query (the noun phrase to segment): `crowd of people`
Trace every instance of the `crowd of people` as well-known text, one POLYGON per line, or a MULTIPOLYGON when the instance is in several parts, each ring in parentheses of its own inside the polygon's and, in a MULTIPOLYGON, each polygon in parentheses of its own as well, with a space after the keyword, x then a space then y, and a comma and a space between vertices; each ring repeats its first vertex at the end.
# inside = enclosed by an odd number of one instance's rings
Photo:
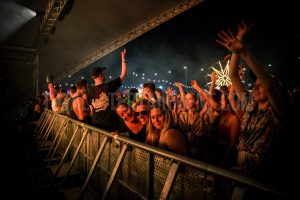
MULTIPOLYGON (((253 178, 273 183, 275 179, 284 178, 290 172, 296 169, 296 161, 299 155, 299 149, 290 143, 295 133, 291 128, 299 113, 297 98, 291 99, 281 80, 274 74, 266 70, 244 42, 244 38, 252 26, 242 22, 238 27, 236 35, 230 30, 219 33, 217 42, 231 53, 229 66, 232 85, 216 88, 215 84, 217 77, 214 71, 211 75, 212 84, 208 93, 194 80, 190 81, 193 91, 185 91, 181 83, 175 82, 174 86, 178 93, 170 86, 164 92, 157 88, 153 82, 147 82, 143 84, 141 99, 135 97, 137 90, 132 90, 125 96, 116 96, 115 93, 120 87, 127 74, 126 53, 125 48, 121 53, 122 66, 120 76, 109 82, 105 82, 105 67, 94 67, 91 76, 95 82, 87 95, 88 86, 84 79, 78 80, 75 87, 71 87, 68 95, 64 89, 58 89, 56 96, 52 95, 48 101, 36 103, 36 113, 41 113, 43 105, 51 103, 51 107, 54 112, 67 115, 71 118, 87 123, 116 135, 127 133, 126 136, 133 140, 154 146, 198 160, 213 164, 253 178), (250 91, 244 86, 240 59, 254 75, 255 84, 250 91), (287 166, 285 162, 290 162, 287 166)), ((49 91, 53 93, 53 84, 49 83, 49 91)))

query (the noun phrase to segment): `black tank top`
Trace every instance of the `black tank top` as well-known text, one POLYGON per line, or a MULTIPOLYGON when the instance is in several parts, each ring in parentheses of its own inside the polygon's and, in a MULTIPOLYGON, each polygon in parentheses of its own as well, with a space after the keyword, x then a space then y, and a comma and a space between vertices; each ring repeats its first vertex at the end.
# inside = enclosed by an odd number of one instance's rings
MULTIPOLYGON (((82 120, 79 120, 75 112, 74 111, 73 106, 73 102, 74 102, 76 98, 81 97, 83 96, 77 96, 72 98, 71 98, 69 102, 69 117, 73 119, 75 119, 80 121, 82 120)), ((89 105, 85 102, 84 107, 85 112, 87 110, 89 110, 89 105)), ((89 121, 89 120, 87 117, 86 119, 81 122, 88 123, 89 121)))

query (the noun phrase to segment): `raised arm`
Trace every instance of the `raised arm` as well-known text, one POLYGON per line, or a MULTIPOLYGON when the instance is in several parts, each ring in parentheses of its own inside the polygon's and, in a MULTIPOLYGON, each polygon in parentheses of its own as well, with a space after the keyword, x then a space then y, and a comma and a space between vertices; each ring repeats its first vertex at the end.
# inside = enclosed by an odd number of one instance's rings
POLYGON ((49 83, 48 85, 49 93, 49 99, 52 101, 55 97, 55 89, 53 83, 49 83))
MULTIPOLYGON (((233 62, 236 62, 237 56, 240 56, 261 82, 265 89, 267 93, 268 98, 273 108, 279 113, 284 113, 284 100, 280 94, 280 91, 275 82, 272 78, 271 75, 255 57, 246 47, 242 42, 238 40, 236 36, 229 30, 228 33, 222 30, 222 35, 218 36, 224 41, 218 41, 218 43, 225 47, 233 53, 232 58, 233 62)), ((238 67, 234 65, 237 69, 234 75, 233 79, 238 79, 238 67)), ((240 88, 235 86, 234 84, 234 88, 240 98, 240 88)), ((232 79, 233 85, 234 83, 232 79)))
POLYGON ((172 108, 170 104, 171 97, 172 93, 172 88, 171 87, 167 87, 167 89, 165 93, 166 93, 166 104, 170 111, 172 108))
POLYGON ((182 84, 178 82, 175 82, 174 84, 179 90, 181 98, 181 102, 182 102, 184 106, 185 104, 185 93, 183 89, 182 84))
POLYGON ((236 37, 239 41, 243 41, 248 32, 251 30, 255 23, 253 21, 250 25, 245 23, 244 21, 240 21, 242 22, 238 24, 238 30, 236 36, 236 37))
POLYGON ((210 78, 211 76, 211 83, 209 91, 210 95, 213 95, 213 92, 216 80, 217 79, 215 71, 212 72, 210 78))
POLYGON ((204 98, 209 105, 215 110, 219 110, 220 106, 218 102, 217 102, 205 91, 199 86, 195 80, 191 80, 191 84, 194 89, 203 97, 204 97, 204 98))
MULTIPOLYGON (((241 58, 245 61, 256 76, 258 80, 260 80, 262 85, 263 85, 266 90, 268 98, 273 108, 279 113, 283 114, 285 111, 285 101, 280 93, 280 90, 274 79, 272 77, 270 73, 266 71, 266 70, 263 66, 252 54, 246 47, 241 53, 241 58)), ((235 46, 235 45, 236 44, 232 45, 235 46)))
POLYGON ((232 84, 236 93, 241 100, 244 94, 245 95, 247 91, 246 90, 244 86, 239 77, 239 54, 232 49, 232 44, 239 40, 233 35, 233 34, 229 29, 229 33, 223 31, 220 33, 218 33, 218 37, 222 40, 216 40, 219 44, 225 47, 230 51, 232 52, 231 59, 229 65, 229 73, 232 84))
POLYGON ((238 25, 238 30, 236 35, 235 37, 231 30, 228 30, 228 32, 222 31, 218 35, 218 37, 222 40, 217 40, 217 42, 232 52, 229 68, 230 77, 234 91, 235 91, 242 104, 245 104, 244 100, 247 92, 240 78, 239 71, 239 53, 233 50, 232 48, 232 44, 236 41, 243 41, 247 33, 251 30, 255 23, 251 23, 250 25, 246 24, 244 21, 240 21, 242 22, 238 25))
POLYGON ((127 74, 127 70, 126 59, 126 49, 125 49, 121 52, 122 64, 122 68, 120 76, 121 81, 122 81, 126 78, 127 74))

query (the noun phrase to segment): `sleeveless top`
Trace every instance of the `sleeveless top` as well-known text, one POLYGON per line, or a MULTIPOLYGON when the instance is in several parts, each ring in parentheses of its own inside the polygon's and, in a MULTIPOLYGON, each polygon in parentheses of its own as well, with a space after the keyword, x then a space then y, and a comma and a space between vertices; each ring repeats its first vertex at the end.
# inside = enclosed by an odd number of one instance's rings
MULTIPOLYGON (((82 120, 79 120, 75 112, 74 111, 73 106, 73 102, 74 102, 76 98, 81 97, 83 96, 77 96, 75 97, 74 97, 69 100, 69 105, 68 103, 69 109, 69 117, 73 119, 75 119, 80 121, 82 120)), ((85 101, 84 105, 84 109, 85 111, 90 109, 88 104, 85 101)), ((86 119, 81 122, 88 123, 89 121, 89 120, 87 117, 86 119)))

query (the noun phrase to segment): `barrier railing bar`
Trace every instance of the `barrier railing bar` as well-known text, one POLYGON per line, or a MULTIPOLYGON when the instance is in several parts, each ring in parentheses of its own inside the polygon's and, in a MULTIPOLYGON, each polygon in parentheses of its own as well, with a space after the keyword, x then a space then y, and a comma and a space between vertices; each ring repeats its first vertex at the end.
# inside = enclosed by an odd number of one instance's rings
POLYGON ((62 133, 60 136, 56 146, 55 147, 55 148, 50 157, 50 161, 51 160, 53 159, 60 144, 62 138, 64 134, 64 133, 68 132, 66 130, 63 132, 62 133))
POLYGON ((43 124, 42 125, 41 130, 39 130, 38 134, 36 136, 37 140, 39 140, 41 136, 48 124, 49 119, 50 121, 51 113, 49 113, 46 117, 46 118, 43 124))
POLYGON ((89 182, 92 175, 102 153, 104 149, 105 145, 107 141, 107 137, 105 137, 101 144, 101 145, 98 151, 91 167, 88 174, 83 186, 82 189, 80 196, 80 199, 82 199, 85 193, 89 182))
MULTIPOLYGON (((161 149, 142 143, 138 142, 122 136, 118 136, 118 140, 122 142, 126 143, 131 146, 144 150, 148 152, 174 161, 200 170, 206 171, 211 174, 217 175, 223 177, 246 184, 250 186, 264 191, 269 192, 278 196, 286 197, 286 194, 279 189, 266 184, 257 180, 240 175, 225 169, 222 169, 216 166, 196 160, 177 154, 161 149)), ((110 132, 105 131, 87 124, 83 124, 83 127, 87 128, 94 131, 98 132, 107 137, 111 138, 113 137, 110 132)), ((73 119, 69 120, 79 125, 80 122, 73 119)))
POLYGON ((46 116, 45 112, 43 112, 38 121, 33 132, 33 136, 35 136, 38 131, 38 128, 39 130, 41 123, 42 125, 42 121, 44 121, 44 117, 46 116))
MULTIPOLYGON (((56 134, 54 139, 51 145, 46 157, 48 158, 50 155, 53 147, 56 142, 57 139, 60 134, 61 131, 64 126, 64 130, 65 129, 67 124, 66 122, 67 118, 64 118, 64 120, 60 127, 59 126, 59 130, 57 132, 57 134, 56 134)), ((64 131, 63 131, 61 135, 63 135, 64 131)))
POLYGON ((105 200, 110 190, 114 180, 120 167, 123 160, 124 159, 127 148, 127 144, 125 143, 123 146, 120 154, 113 170, 109 180, 107 184, 103 194, 101 198, 103 200, 105 200))
POLYGON ((167 200, 169 198, 170 192, 171 191, 176 179, 178 172, 179 168, 179 164, 175 163, 172 163, 171 167, 166 180, 163 188, 159 199, 162 200, 167 200))
POLYGON ((149 199, 153 199, 153 189, 154 177, 153 173, 154 175, 154 158, 153 154, 149 153, 148 164, 147 174, 146 175, 148 180, 147 185, 148 183, 147 188, 147 198, 149 199))
MULTIPOLYGON (((286 197, 286 195, 278 189, 276 189, 272 187, 254 179, 243 176, 230 171, 225 169, 222 169, 216 166, 196 160, 183 156, 179 154, 173 153, 166 150, 151 146, 147 144, 138 142, 122 136, 118 136, 118 140, 122 142, 126 143, 131 146, 144 150, 157 155, 174 161, 175 162, 179 162, 188 166, 205 171, 209 172, 209 173, 234 180, 248 185, 274 194, 280 196, 286 197)), ((105 132, 102 134, 106 134, 105 132)), ((93 128, 96 129, 97 131, 97 128, 93 128)))
POLYGON ((67 170, 66 174, 62 183, 62 186, 66 183, 67 179, 68 176, 74 164, 76 158, 80 150, 81 146, 82 146, 84 141, 86 138, 87 134, 89 130, 87 128, 84 132, 80 142, 76 150, 69 166, 67 170))
POLYGON ((46 142, 50 134, 54 124, 55 123, 56 115, 55 115, 52 120, 50 125, 42 138, 42 142, 41 142, 39 147, 41 148, 46 142))
POLYGON ((68 152, 74 139, 76 134, 79 129, 79 125, 75 128, 77 129, 73 132, 75 133, 73 134, 71 139, 70 142, 69 142, 67 147, 61 160, 59 165, 54 174, 54 177, 58 177, 57 176, 62 166, 68 152))
MULTIPOLYGON (((203 192, 204 190, 203 195, 203 199, 206 199, 207 197, 207 185, 205 184, 203 188, 203 192)), ((207 178, 207 173, 205 170, 204 175, 204 179, 206 182, 207 178)))

